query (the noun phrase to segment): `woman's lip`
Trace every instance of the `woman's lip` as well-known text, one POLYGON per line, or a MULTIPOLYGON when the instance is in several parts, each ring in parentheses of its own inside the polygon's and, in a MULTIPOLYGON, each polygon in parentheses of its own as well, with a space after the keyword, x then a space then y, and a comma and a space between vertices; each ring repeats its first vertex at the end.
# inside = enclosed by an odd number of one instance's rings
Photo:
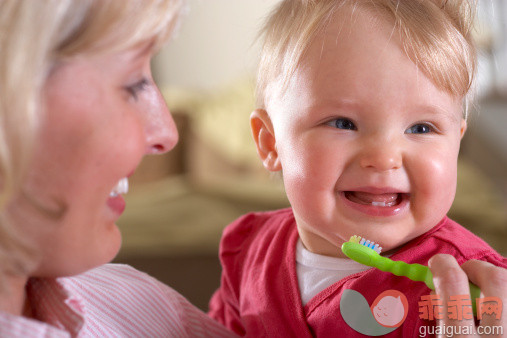
POLYGON ((107 201, 107 206, 115 213, 119 215, 121 215, 125 209, 126 205, 126 203, 122 195, 116 195, 118 196, 108 198, 107 201))
POLYGON ((401 194, 401 202, 393 206, 380 206, 368 205, 356 203, 350 200, 346 197, 346 193, 347 192, 343 191, 339 193, 340 198, 343 200, 345 205, 350 207, 355 210, 368 215, 373 216, 388 217, 395 216, 399 214, 408 207, 410 198, 408 194, 401 194))

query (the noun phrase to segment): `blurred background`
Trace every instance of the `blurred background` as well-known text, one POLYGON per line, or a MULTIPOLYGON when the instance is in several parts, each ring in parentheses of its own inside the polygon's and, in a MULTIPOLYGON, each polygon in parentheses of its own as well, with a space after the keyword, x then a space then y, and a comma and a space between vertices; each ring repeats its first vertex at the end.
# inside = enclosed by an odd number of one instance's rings
MULTIPOLYGON (((176 289, 201 309, 206 310, 209 298, 220 282, 220 265, 218 259, 218 246, 223 227, 246 212, 288 207, 280 178, 271 176, 262 168, 250 136, 249 115, 254 108, 254 91, 255 71, 259 50, 256 35, 265 17, 277 0, 189 0, 190 7, 176 39, 158 54, 152 64, 155 80, 160 86, 178 126, 180 141, 176 148, 166 155, 147 157, 130 180, 130 192, 126 195, 127 208, 119 223, 125 241, 116 262, 127 263, 156 277, 176 289)), ((463 141, 459 162, 457 197, 450 212, 451 217, 480 236, 505 256, 507 252, 507 5, 504 0, 479 0, 480 8, 476 36, 480 49, 480 64, 478 78, 478 99, 470 118, 469 128, 463 141)))

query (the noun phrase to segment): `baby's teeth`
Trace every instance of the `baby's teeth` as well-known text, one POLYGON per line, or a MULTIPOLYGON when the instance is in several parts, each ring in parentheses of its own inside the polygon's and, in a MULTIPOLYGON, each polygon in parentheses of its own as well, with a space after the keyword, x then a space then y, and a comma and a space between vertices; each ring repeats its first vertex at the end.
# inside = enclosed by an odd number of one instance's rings
POLYGON ((128 191, 128 178, 124 178, 120 179, 116 186, 111 191, 109 196, 111 197, 115 197, 119 195, 120 194, 126 194, 128 191))
POLYGON ((385 207, 386 205, 386 203, 382 201, 383 202, 378 202, 374 201, 371 203, 374 207, 375 206, 385 207))

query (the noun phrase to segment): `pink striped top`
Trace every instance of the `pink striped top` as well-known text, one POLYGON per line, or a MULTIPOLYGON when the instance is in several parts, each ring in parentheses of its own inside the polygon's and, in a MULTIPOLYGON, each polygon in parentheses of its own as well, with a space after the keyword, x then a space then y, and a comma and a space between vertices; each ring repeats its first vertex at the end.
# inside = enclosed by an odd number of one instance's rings
POLYGON ((234 335, 191 304, 185 298, 169 287, 144 273, 126 265, 107 264, 77 276, 54 279, 30 279, 27 288, 27 295, 34 306, 33 310, 36 320, 0 312, 0 337, 230 337, 234 335))

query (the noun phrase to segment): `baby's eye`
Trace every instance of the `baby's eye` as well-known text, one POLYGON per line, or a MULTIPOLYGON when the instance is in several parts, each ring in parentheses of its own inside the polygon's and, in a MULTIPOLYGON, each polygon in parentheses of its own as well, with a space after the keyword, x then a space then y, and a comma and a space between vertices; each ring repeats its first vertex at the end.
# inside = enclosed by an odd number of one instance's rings
POLYGON ((357 130, 357 129, 353 122, 350 120, 346 118, 339 118, 328 122, 327 125, 338 129, 351 130, 357 130))
POLYGON ((150 84, 150 81, 146 78, 144 78, 139 81, 131 85, 125 87, 125 89, 136 101, 138 98, 138 94, 142 91, 146 89, 150 84))
POLYGON ((433 130, 432 126, 431 126, 427 124, 419 123, 421 124, 417 124, 407 129, 406 132, 408 134, 423 134, 432 132, 433 130))

